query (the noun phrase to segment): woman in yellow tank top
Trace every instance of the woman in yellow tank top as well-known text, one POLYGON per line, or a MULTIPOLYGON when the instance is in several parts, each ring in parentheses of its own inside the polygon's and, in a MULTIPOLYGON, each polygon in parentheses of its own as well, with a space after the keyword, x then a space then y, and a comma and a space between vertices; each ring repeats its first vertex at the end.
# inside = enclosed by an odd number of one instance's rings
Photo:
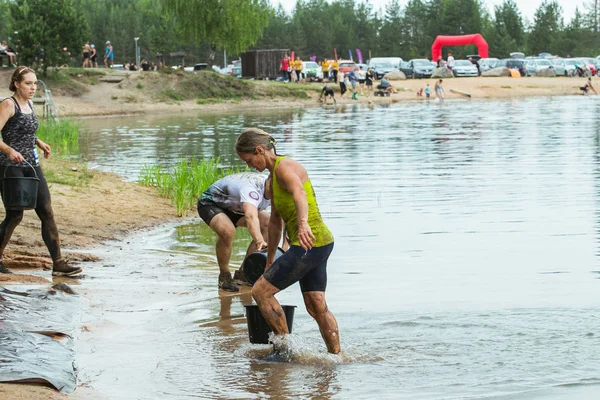
POLYGON ((283 309, 274 295, 294 283, 299 281, 307 311, 317 322, 329 353, 340 353, 340 342, 337 322, 327 305, 325 299, 325 291, 327 283, 327 261, 334 244, 333 236, 321 218, 312 184, 304 167, 293 159, 276 155, 274 138, 259 128, 246 129, 238 138, 235 147, 238 156, 250 167, 262 172, 267 168, 271 174, 272 195, 270 220, 268 231, 268 253, 264 275, 253 285, 252 294, 263 316, 276 335, 283 335, 289 333, 283 309), (292 245, 281 257, 273 260, 282 235, 284 222, 292 245))

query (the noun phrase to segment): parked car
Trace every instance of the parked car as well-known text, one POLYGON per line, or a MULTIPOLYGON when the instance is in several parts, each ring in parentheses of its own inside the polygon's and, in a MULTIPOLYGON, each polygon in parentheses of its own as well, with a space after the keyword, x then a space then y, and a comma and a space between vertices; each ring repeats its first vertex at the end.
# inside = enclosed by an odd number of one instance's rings
POLYGON ((434 66, 430 60, 426 59, 413 59, 409 61, 410 66, 413 70, 413 78, 429 78, 433 74, 434 66))
POLYGON ((403 61, 400 63, 400 67, 399 70, 403 72, 407 78, 414 78, 414 71, 409 62, 403 61))
POLYGON ((513 53, 509 53, 510 58, 513 59, 525 59, 525 54, 521 52, 511 52, 513 53))
POLYGON ((483 72, 496 68, 496 64, 500 61, 496 58, 482 58, 477 61, 481 72, 483 72))
POLYGON ((526 76, 537 76, 538 73, 542 70, 547 69, 551 69, 553 68, 553 64, 548 60, 544 59, 532 59, 530 60, 529 60, 526 66, 527 68, 526 72, 526 76))
POLYGON ((354 61, 350 60, 338 60, 338 71, 343 72, 344 74, 356 68, 356 64, 354 61))
POLYGON ((479 74, 477 67, 469 60, 456 60, 452 69, 452 71, 455 77, 466 76, 473 76, 477 77, 479 74))
POLYGON ((303 67, 303 71, 307 80, 314 81, 323 82, 323 72, 321 66, 315 62, 311 61, 302 61, 303 67))
POLYGON ((206 63, 198 63, 193 66, 193 71, 200 71, 208 68, 208 64, 206 63))
MULTIPOLYGON (((509 69, 516 69, 520 72, 521 76, 526 76, 527 70, 527 63, 528 61, 524 59, 508 59, 506 62, 506 67, 509 69)), ((511 53, 511 55, 513 54, 515 53, 511 53)))
POLYGON ((403 61, 402 57, 376 57, 369 60, 368 66, 375 70, 377 75, 376 78, 381 79, 386 73, 391 72, 395 70, 399 70, 400 66, 403 61))
POLYGON ((388 73, 399 69, 400 68, 395 68, 393 64, 392 63, 380 61, 380 62, 373 63, 369 62, 369 67, 373 69, 375 71, 376 79, 381 79, 384 75, 388 73))

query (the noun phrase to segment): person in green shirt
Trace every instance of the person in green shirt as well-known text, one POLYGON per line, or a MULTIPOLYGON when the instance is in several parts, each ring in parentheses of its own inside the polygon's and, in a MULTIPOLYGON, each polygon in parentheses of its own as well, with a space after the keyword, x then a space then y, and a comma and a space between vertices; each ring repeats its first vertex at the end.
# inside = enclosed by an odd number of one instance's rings
POLYGON ((327 261, 334 245, 333 235, 324 223, 320 214, 312 184, 304 167, 288 157, 277 155, 275 148, 275 139, 261 129, 251 128, 242 132, 236 141, 235 148, 238 155, 250 168, 254 168, 261 172, 268 168, 271 175, 271 214, 269 222, 267 246, 268 250, 265 272, 252 288, 252 294, 263 316, 272 329, 275 335, 284 335, 289 333, 284 313, 280 304, 274 295, 299 281, 307 311, 316 321, 329 352, 336 354, 340 352, 340 343, 338 325, 325 300, 325 293, 327 282, 327 261), (290 248, 276 260, 273 260, 282 234, 284 222, 291 244, 290 248))

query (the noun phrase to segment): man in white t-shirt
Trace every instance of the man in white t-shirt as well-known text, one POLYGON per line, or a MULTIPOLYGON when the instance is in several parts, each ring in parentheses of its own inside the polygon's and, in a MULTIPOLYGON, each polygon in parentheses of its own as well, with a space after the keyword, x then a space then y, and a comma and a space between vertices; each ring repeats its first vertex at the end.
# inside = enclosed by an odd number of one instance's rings
POLYGON ((222 290, 238 292, 239 288, 233 281, 229 268, 233 239, 237 227, 246 227, 253 239, 248 248, 246 255, 265 249, 267 245, 266 241, 269 215, 265 210, 270 206, 270 184, 266 184, 269 175, 252 172, 244 172, 227 176, 215 182, 202 194, 198 202, 198 212, 201 218, 217 233, 216 254, 220 271, 218 285, 222 290))
POLYGON ((448 54, 447 63, 447 67, 448 69, 452 69, 454 67, 455 61, 454 56, 453 58, 452 53, 449 52, 448 54))

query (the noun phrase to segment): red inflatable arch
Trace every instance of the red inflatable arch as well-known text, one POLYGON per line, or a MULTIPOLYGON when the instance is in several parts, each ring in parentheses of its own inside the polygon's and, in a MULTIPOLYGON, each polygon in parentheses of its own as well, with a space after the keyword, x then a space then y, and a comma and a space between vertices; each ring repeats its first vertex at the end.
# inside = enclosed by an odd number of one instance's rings
POLYGON ((484 38, 479 34, 470 34, 472 35, 452 36, 437 36, 432 46, 432 61, 436 61, 440 57, 443 46, 459 46, 475 44, 478 48, 478 54, 483 58, 488 58, 488 45, 484 38))

